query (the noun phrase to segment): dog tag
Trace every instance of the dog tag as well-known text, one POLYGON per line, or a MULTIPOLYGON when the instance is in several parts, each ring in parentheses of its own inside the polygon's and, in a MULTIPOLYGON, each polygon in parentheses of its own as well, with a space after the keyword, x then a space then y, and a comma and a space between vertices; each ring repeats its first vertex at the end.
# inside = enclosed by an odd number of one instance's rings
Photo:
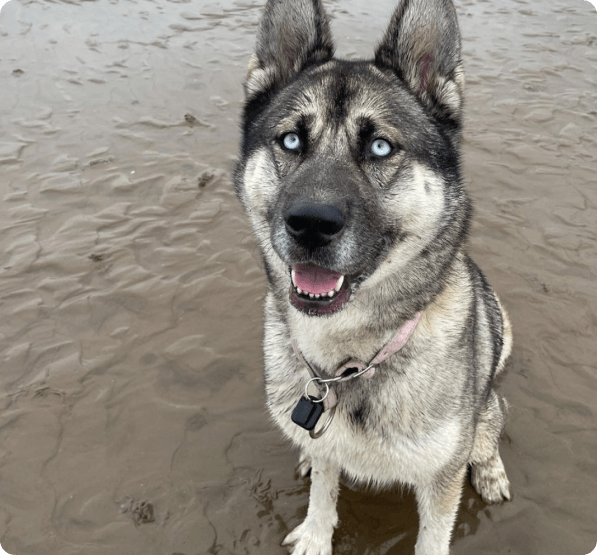
POLYGON ((316 398, 310 396, 309 398, 303 396, 299 401, 292 413, 291 418, 292 421, 303 428, 310 431, 314 429, 324 411, 323 403, 315 403, 316 398))

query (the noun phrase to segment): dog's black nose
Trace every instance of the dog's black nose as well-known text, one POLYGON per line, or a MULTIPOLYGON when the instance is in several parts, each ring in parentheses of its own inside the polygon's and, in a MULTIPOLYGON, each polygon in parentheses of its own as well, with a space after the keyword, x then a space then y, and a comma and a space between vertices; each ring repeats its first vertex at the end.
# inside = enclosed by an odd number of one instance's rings
POLYGON ((345 221, 343 212, 337 206, 305 201, 297 201, 289 206, 284 215, 287 230, 298 242, 311 249, 329 244, 335 236, 339 234, 344 227, 345 221))

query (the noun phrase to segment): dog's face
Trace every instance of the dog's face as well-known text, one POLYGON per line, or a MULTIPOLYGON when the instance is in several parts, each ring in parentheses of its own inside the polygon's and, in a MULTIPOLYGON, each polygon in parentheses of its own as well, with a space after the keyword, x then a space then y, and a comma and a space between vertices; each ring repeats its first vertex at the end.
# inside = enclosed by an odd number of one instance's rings
POLYGON ((272 287, 278 296, 287 295, 293 308, 315 316, 334 314, 346 306, 360 288, 388 285, 393 279, 411 281, 432 263, 436 266, 464 240, 468 202, 460 184, 458 147, 462 80, 455 49, 446 49, 424 31, 425 45, 406 35, 397 42, 396 29, 403 24, 395 17, 372 62, 335 61, 325 15, 318 2, 289 2, 285 6, 271 1, 266 8, 257 50, 248 73, 243 156, 235 175, 237 191, 250 217, 263 252, 272 287), (300 40, 281 33, 280 29, 293 29, 300 40), (408 57, 397 47, 410 50, 408 57))

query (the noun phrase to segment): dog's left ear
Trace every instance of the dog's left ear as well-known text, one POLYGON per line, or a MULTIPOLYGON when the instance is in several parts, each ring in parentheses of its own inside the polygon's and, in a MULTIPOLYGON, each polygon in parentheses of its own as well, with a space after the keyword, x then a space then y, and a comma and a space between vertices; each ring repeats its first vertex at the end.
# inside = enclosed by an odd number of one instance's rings
POLYGON ((259 28, 256 51, 250 60, 245 87, 247 101, 275 86, 282 85, 309 64, 321 63, 333 58, 334 48, 328 20, 321 0, 268 0, 259 28))
POLYGON ((402 0, 395 11, 387 31, 375 53, 375 64, 379 67, 392 69, 404 81, 432 115, 442 122, 454 128, 460 128, 461 112, 463 99, 464 79, 461 63, 461 49, 460 36, 455 9, 451 0, 402 0))

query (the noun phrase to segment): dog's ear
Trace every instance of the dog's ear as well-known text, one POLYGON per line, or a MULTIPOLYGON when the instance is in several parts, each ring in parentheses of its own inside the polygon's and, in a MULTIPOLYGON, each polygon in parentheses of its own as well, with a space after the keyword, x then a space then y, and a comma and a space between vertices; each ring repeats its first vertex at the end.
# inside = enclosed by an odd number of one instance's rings
POLYGON ((324 11, 321 0, 268 0, 260 25, 255 53, 250 60, 245 87, 247 99, 251 99, 275 86, 283 84, 309 64, 325 62, 333 57, 334 49, 327 16, 324 11))
POLYGON ((375 53, 375 64, 379 67, 393 69, 429 111, 434 116, 443 122, 455 127, 460 127, 461 111, 463 99, 464 77, 461 65, 461 49, 460 36, 455 9, 451 0, 402 0, 395 11, 387 31, 375 53))

